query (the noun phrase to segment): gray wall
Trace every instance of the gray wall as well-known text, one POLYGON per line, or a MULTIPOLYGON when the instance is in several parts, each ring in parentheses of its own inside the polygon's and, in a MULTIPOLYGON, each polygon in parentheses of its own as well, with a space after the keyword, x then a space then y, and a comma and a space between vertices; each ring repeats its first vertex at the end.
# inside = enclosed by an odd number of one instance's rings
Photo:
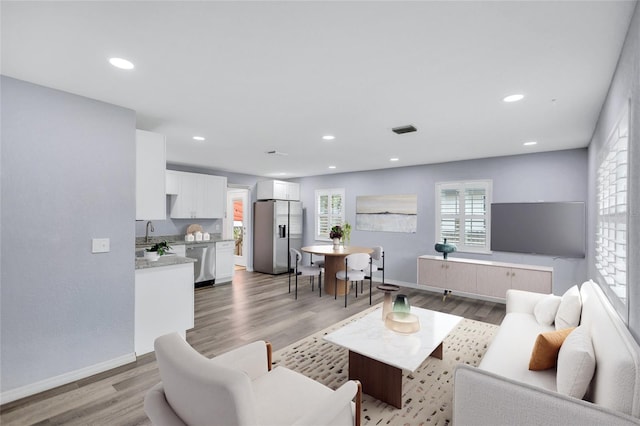
MULTIPOLYGON (((435 254, 435 183, 443 181, 453 181, 469 179, 493 179, 493 202, 574 201, 587 202, 587 149, 579 149, 544 153, 464 161, 458 162, 304 178, 300 179, 303 204, 306 208, 305 227, 305 244, 314 244, 314 193, 316 189, 329 188, 346 188, 346 221, 355 225, 356 197, 360 195, 418 194, 418 228, 416 234, 381 232, 374 232, 353 230, 351 240, 353 245, 383 245, 385 252, 386 269, 385 277, 397 282, 415 284, 417 279, 417 257, 426 254, 435 254)), ((495 252, 490 255, 455 253, 454 257, 510 262, 554 267, 554 293, 561 294, 572 285, 583 282, 587 276, 586 259, 560 259, 547 256, 495 252)))
POLYGON ((1 325, 0 356, 1 390, 6 391, 133 353, 134 313, 135 126, 136 118, 134 111, 2 76, 2 129, 1 166, 1 325), (91 238, 110 237, 111 252, 99 254, 91 254, 91 238))
MULTIPOLYGON (((636 340, 640 342, 640 6, 636 5, 636 9, 623 48, 607 97, 602 109, 589 149, 589 212, 588 241, 595 241, 595 220, 596 208, 595 195, 596 157, 608 139, 610 132, 617 121, 625 104, 631 100, 630 141, 629 185, 628 196, 629 211, 628 272, 628 305, 623 307, 618 304, 618 308, 628 319, 629 327, 636 340)), ((589 247, 589 262, 588 266, 589 276, 596 277, 594 260, 595 256, 594 247, 592 243, 589 247)), ((602 285, 607 293, 607 285, 602 285)))

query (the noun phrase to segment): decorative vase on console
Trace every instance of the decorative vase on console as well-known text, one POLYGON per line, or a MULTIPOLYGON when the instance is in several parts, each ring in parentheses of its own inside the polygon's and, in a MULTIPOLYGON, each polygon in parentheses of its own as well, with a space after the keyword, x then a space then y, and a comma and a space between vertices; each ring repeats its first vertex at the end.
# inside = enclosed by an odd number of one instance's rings
POLYGON ((446 238, 444 238, 444 242, 442 243, 436 243, 434 247, 436 251, 442 253, 443 257, 446 261, 448 254, 456 251, 457 250, 456 246, 452 244, 448 244, 446 238))

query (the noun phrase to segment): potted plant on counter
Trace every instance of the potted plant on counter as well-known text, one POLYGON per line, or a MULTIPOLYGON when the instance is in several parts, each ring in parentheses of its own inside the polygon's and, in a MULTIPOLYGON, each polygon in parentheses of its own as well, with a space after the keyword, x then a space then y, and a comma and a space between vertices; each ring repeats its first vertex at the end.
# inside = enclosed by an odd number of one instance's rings
POLYGON ((156 243, 146 250, 144 254, 144 258, 150 261, 155 261, 159 259, 163 255, 167 253, 171 248, 166 240, 156 243))

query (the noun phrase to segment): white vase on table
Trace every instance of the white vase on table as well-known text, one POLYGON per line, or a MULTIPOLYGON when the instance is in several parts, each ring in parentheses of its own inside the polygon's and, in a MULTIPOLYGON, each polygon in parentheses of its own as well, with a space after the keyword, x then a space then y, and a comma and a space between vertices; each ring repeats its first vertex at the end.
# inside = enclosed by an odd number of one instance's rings
POLYGON ((336 250, 340 248, 340 238, 333 238, 333 249, 336 250))

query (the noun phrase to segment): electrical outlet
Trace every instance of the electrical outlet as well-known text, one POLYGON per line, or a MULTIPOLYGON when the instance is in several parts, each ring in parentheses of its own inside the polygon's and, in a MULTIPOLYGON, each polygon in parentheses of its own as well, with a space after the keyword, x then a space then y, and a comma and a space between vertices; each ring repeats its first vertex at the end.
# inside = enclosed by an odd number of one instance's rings
POLYGON ((92 239, 92 253, 102 253, 109 252, 110 250, 110 239, 108 238, 96 238, 92 239))

